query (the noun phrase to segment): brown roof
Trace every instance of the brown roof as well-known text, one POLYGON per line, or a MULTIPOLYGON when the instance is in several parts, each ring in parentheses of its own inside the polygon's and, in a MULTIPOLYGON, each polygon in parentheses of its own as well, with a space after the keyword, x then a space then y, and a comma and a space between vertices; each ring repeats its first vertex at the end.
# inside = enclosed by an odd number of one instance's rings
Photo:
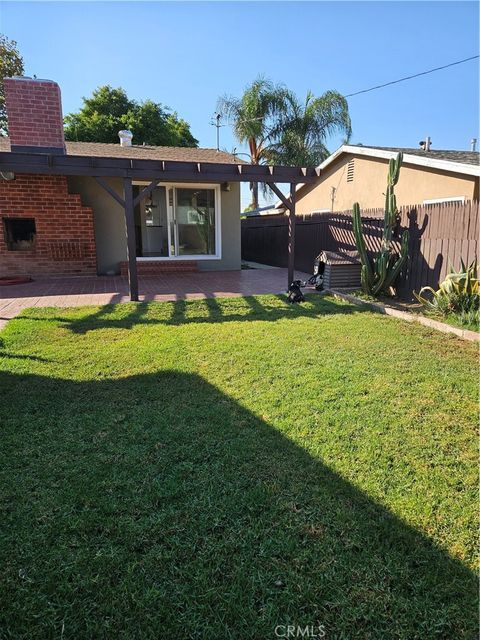
POLYGON ((405 148, 383 147, 368 145, 349 145, 352 146, 363 147, 388 151, 396 152, 428 158, 433 158, 439 160, 443 160, 465 164, 478 165, 480 164, 480 156, 478 151, 448 150, 443 150, 431 149, 427 151, 420 148, 405 148))
MULTIPOLYGON (((66 147, 67 155, 138 159, 214 163, 243 164, 246 163, 230 153, 207 148, 175 147, 141 145, 133 145, 129 147, 123 147, 118 144, 111 143, 79 142, 66 141, 66 147)), ((0 137, 0 151, 10 151, 10 140, 6 137, 0 137)))

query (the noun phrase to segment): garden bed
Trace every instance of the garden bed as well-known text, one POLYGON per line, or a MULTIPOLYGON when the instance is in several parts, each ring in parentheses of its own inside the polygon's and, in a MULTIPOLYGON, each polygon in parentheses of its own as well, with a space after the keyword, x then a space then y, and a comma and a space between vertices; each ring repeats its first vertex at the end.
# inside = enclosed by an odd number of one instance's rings
POLYGON ((339 290, 331 290, 329 293, 336 297, 357 305, 365 306, 374 311, 402 319, 411 322, 417 322, 427 327, 430 327, 445 333, 451 333, 460 338, 471 341, 480 341, 480 333, 466 328, 462 328, 454 318, 446 318, 441 321, 435 318, 423 314, 419 311, 422 309, 421 305, 403 305, 396 303, 390 303, 375 299, 357 292, 346 292, 339 290))

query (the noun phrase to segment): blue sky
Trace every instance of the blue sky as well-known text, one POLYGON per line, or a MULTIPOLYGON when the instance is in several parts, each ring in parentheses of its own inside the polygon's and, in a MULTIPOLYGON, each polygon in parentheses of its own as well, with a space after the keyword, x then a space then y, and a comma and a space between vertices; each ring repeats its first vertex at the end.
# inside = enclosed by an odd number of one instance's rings
MULTIPOLYGON (((171 107, 188 121, 201 146, 215 147, 215 129, 210 123, 218 96, 224 93, 238 95, 260 73, 285 84, 303 97, 309 89, 318 95, 332 87, 346 94, 477 54, 479 49, 479 11, 477 2, 270 2, 0 2, 0 31, 17 41, 25 60, 26 74, 58 81, 62 90, 64 113, 80 108, 82 96, 90 95, 93 89, 102 84, 124 87, 130 96, 140 100, 149 98, 171 107)), ((479 137, 479 77, 478 60, 413 80, 348 99, 353 126, 352 142, 388 146, 415 146, 428 134, 432 139, 434 148, 468 149, 471 137, 479 137)), ((221 146, 230 151, 239 146, 228 127, 221 128, 221 146)), ((342 141, 332 138, 327 145, 332 152, 342 141)), ((249 192, 245 192, 242 205, 246 205, 249 192)))

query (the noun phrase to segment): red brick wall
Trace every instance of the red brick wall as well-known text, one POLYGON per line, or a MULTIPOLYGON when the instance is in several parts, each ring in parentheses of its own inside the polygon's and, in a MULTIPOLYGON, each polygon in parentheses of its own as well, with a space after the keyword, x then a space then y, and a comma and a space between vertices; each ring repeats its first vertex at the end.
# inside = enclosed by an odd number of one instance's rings
POLYGON ((68 193, 67 177, 57 176, 17 174, 12 181, 0 180, 0 276, 28 275, 34 278, 39 275, 96 274, 96 257, 93 214, 92 208, 82 206, 80 195, 68 193), (11 217, 35 218, 36 226, 36 240, 33 249, 24 251, 9 251, 6 244, 3 219, 11 217))
POLYGON ((27 78, 5 78, 4 83, 5 98, 8 117, 8 128, 11 145, 54 147, 65 147, 60 87, 55 82, 47 80, 38 80, 27 78))
MULTIPOLYGON (((137 269, 138 275, 149 276, 159 275, 165 273, 180 272, 187 273, 198 272, 198 263, 195 261, 180 261, 150 260, 148 261, 137 261, 137 269)), ((128 276, 128 262, 123 260, 120 264, 121 274, 123 276, 128 276)))

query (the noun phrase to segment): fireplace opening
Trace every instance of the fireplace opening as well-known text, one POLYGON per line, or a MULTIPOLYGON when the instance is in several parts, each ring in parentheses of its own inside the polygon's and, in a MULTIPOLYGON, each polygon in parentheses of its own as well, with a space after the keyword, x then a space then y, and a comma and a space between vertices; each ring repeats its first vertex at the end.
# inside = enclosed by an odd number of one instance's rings
POLYGON ((35 219, 31 218, 3 218, 5 242, 9 251, 25 251, 34 249, 36 233, 35 219))

